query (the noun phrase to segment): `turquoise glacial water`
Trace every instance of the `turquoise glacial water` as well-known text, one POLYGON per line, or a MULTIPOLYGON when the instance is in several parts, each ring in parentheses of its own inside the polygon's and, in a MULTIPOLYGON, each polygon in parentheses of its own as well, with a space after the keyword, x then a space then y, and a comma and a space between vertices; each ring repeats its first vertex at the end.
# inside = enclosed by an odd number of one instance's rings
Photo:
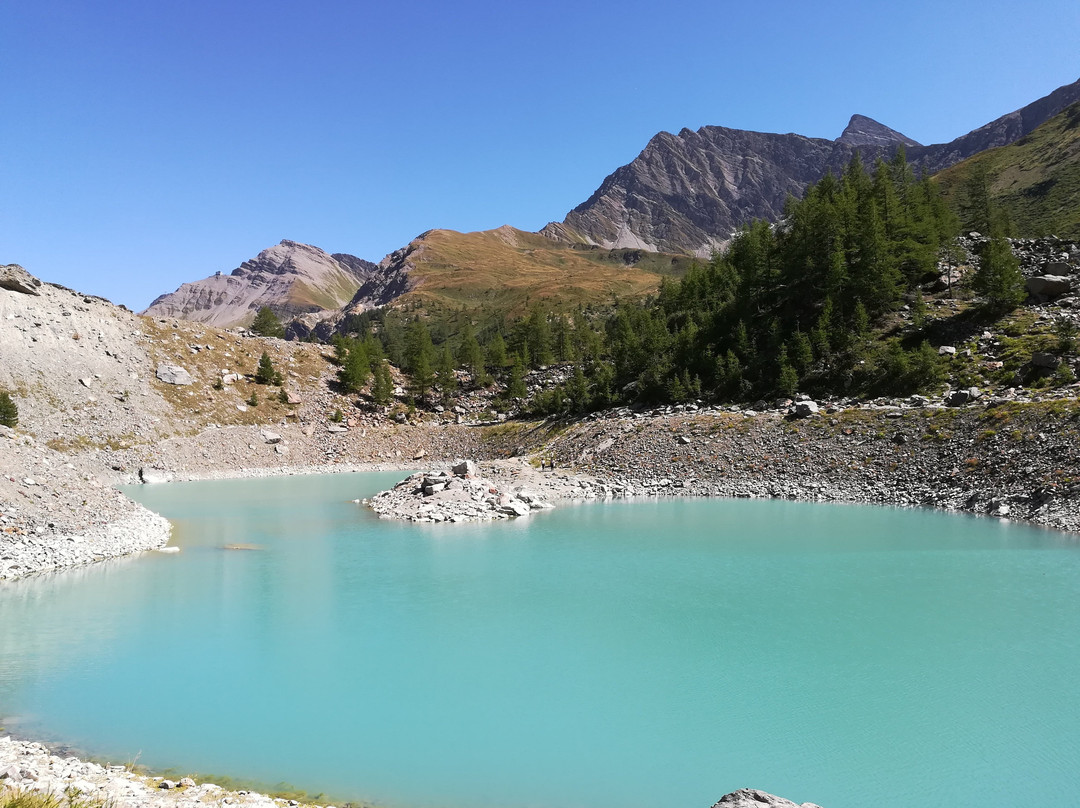
POLYGON ((385 805, 495 808, 708 806, 726 792, 748 785, 831 808, 998 804, 1008 793, 1080 794, 1080 548, 1073 537, 1011 524, 919 511, 761 501, 649 501, 568 507, 511 523, 418 527, 378 520, 350 500, 387 486, 402 475, 382 474, 176 484, 138 488, 135 497, 175 521, 179 555, 153 554, 0 586, 0 715, 19 733, 62 740, 103 758, 295 785, 340 800, 373 800, 385 805), (234 541, 259 545, 256 550, 224 550, 234 541))

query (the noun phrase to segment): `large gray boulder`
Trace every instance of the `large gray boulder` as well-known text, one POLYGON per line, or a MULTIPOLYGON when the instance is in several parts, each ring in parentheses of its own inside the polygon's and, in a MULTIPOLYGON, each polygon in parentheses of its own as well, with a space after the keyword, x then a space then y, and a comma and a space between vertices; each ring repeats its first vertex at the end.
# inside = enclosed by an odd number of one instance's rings
POLYGON ((1035 298, 1044 300, 1051 299, 1070 292, 1072 288, 1071 278, 1063 275, 1046 274, 1026 279, 1026 290, 1035 298))
POLYGON ((158 364, 156 371, 157 378, 165 383, 177 385, 189 385, 193 383, 193 379, 188 371, 180 366, 166 363, 158 364))
POLYGON ((477 471, 476 464, 471 460, 466 459, 458 462, 452 466, 451 471, 457 477, 473 478, 477 476, 477 471))
POLYGON ((41 281, 30 274, 20 266, 16 264, 0 266, 0 287, 11 291, 33 295, 40 295, 41 281))

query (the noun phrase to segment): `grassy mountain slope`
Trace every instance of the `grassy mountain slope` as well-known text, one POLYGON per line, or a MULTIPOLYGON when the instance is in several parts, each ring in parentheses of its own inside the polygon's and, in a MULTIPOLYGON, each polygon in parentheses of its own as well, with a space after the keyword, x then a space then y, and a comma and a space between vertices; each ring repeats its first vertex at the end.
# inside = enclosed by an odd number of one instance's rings
POLYGON ((398 303, 472 308, 480 305, 512 313, 521 313, 530 305, 542 302, 557 309, 584 304, 610 302, 612 298, 637 297, 656 291, 663 275, 683 275, 692 258, 630 249, 609 250, 588 246, 560 244, 544 236, 504 226, 494 230, 468 233, 433 229, 414 240, 400 260, 408 261, 413 290, 401 298, 398 303))
POLYGON ((948 202, 964 221, 970 185, 985 172, 989 197, 1011 220, 1018 237, 1033 237, 1051 234, 1070 239, 1080 238, 1080 102, 1072 105, 1015 143, 981 153, 939 173, 936 177, 948 202))

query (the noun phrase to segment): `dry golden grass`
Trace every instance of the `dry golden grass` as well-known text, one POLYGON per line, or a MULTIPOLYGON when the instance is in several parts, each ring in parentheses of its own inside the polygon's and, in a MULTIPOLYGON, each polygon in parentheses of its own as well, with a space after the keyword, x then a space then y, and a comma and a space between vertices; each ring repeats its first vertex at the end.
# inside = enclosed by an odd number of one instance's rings
POLYGON ((447 230, 432 230, 417 239, 418 247, 410 256, 419 285, 400 302, 472 307, 482 305, 518 315, 531 304, 543 303, 553 308, 567 308, 583 303, 609 303, 614 298, 640 297, 656 291, 664 275, 682 276, 693 260, 688 257, 629 250, 582 249, 563 246, 543 236, 505 226, 495 230, 465 233, 447 230))
POLYGON ((320 387, 330 367, 328 358, 333 352, 324 346, 270 339, 244 337, 199 323, 143 318, 144 331, 150 338, 150 353, 154 363, 169 362, 186 368, 195 380, 192 385, 180 386, 154 381, 155 386, 180 417, 187 419, 199 430, 210 423, 225 425, 263 424, 286 417, 294 408, 278 402, 279 386, 255 384, 254 374, 263 350, 269 354, 275 367, 282 375, 284 389, 297 392, 302 396, 320 387), (242 375, 241 380, 217 389, 213 386, 223 371, 242 375), (247 403, 254 392, 260 402, 254 408, 247 403), (194 352, 190 346, 202 346, 194 352))

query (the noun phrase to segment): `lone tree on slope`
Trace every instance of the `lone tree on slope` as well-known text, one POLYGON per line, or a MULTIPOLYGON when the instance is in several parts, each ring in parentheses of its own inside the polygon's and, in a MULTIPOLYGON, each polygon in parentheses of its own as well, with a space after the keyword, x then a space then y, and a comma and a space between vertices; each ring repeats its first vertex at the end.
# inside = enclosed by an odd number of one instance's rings
POLYGON ((271 358, 265 350, 261 355, 258 367, 255 374, 255 379, 256 383, 265 385, 272 384, 280 385, 282 382, 282 375, 274 368, 271 358))
POLYGON ((279 319, 269 307, 263 306, 259 310, 250 328, 252 332, 265 337, 275 337, 279 338, 284 337, 284 329, 279 319))
POLYGON ((16 427, 18 423, 18 410, 16 405, 11 398, 9 393, 5 391, 0 391, 0 425, 12 428, 16 427))

